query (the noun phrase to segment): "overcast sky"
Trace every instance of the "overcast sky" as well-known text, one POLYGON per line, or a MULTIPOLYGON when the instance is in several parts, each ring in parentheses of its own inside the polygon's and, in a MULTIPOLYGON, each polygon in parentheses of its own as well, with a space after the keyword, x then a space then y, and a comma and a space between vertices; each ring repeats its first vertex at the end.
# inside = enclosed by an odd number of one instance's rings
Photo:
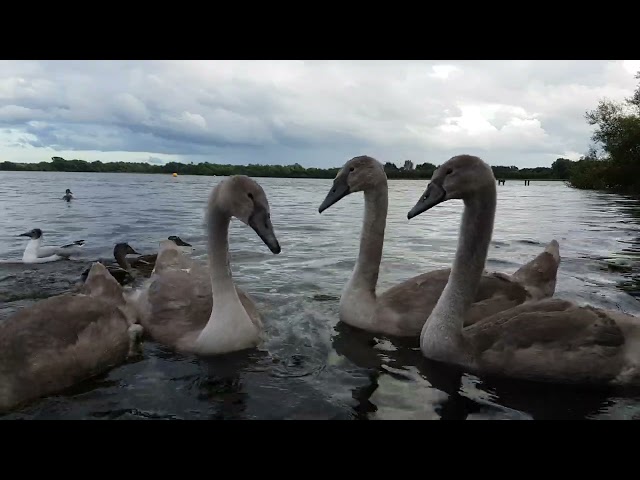
POLYGON ((622 99, 631 95, 638 82, 633 76, 640 68, 640 61, 367 61, 0 61, 0 161, 37 162, 56 156, 89 160, 116 161, 247 163, 272 163, 327 167, 338 166, 353 156, 366 154, 401 165, 405 159, 438 164, 457 153, 479 154, 492 165, 548 166, 559 156, 576 159, 589 148, 591 128, 584 119, 584 112, 595 107, 600 98, 622 99))

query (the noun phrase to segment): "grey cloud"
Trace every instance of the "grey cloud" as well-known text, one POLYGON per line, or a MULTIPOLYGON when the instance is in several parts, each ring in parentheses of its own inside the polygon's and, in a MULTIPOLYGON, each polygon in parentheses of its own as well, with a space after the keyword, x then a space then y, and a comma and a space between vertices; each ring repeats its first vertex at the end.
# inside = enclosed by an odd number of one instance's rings
POLYGON ((31 138, 26 138, 26 142, 31 146, 42 147, 49 147, 59 151, 64 150, 94 150, 108 152, 121 151, 159 153, 185 155, 199 154, 203 152, 203 146, 197 143, 186 141, 178 135, 176 138, 156 136, 146 130, 136 130, 110 125, 89 125, 61 123, 43 128, 25 127, 25 132, 31 134, 31 138))
POLYGON ((227 163, 300 163, 304 165, 337 166, 351 156, 366 152, 375 152, 386 161, 400 161, 405 158, 438 163, 459 151, 486 153, 491 162, 525 166, 549 164, 564 151, 584 151, 589 143, 589 127, 584 119, 584 111, 595 107, 599 98, 606 96, 621 98, 632 93, 636 80, 618 62, 592 61, 361 61, 213 62, 201 61, 61 61, 26 62, 0 61, 0 125, 26 134, 18 141, 3 148, 28 145, 69 151, 140 152, 158 160, 160 154, 175 154, 188 161, 223 161, 227 163))

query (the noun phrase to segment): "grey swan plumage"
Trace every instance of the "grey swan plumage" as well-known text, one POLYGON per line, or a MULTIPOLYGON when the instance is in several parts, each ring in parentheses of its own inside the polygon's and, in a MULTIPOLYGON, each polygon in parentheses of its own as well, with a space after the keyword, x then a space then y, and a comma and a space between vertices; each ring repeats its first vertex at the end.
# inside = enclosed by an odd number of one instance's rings
POLYGON ((208 246, 208 267, 184 256, 174 242, 163 241, 160 246, 154 272, 138 294, 137 302, 140 315, 140 321, 145 331, 153 340, 166 345, 177 351, 202 355, 216 355, 256 347, 263 341, 263 325, 257 306, 246 292, 234 284, 229 263, 228 239, 230 222, 233 216, 253 229, 274 254, 279 254, 281 250, 270 219, 270 207, 265 193, 260 185, 252 179, 243 175, 235 175, 227 178, 216 185, 210 194, 207 212, 208 246))
MULTIPOLYGON (((351 276, 344 288, 340 300, 340 320, 352 326, 372 332, 396 336, 419 336, 426 319, 435 305, 449 278, 450 269, 441 269, 430 271, 406 280, 381 293, 376 292, 379 270, 382 256, 388 206, 388 189, 387 178, 382 164, 370 156, 358 156, 347 161, 338 173, 329 192, 319 208, 320 213, 350 194, 360 191, 364 192, 365 208, 358 257, 351 276)), ((465 324, 472 324, 480 318, 517 305, 529 300, 550 297, 554 292, 560 258, 555 244, 551 244, 542 252, 512 275, 496 272, 483 274, 471 309, 466 313, 465 324)))
POLYGON ((130 303, 122 288, 100 263, 95 263, 91 268, 87 281, 79 291, 51 297, 24 308, 0 323, 0 412, 6 412, 45 396, 57 393, 88 378, 101 374, 139 354, 139 344, 142 328, 137 322, 135 306, 130 303))
POLYGON ((496 182, 491 168, 479 156, 459 155, 448 160, 435 171, 426 190, 407 215, 410 219, 450 199, 462 199, 464 203, 458 246, 448 282, 435 307, 426 321, 421 334, 420 347, 424 356, 433 360, 459 366, 477 374, 486 374, 534 381, 593 386, 640 386, 640 319, 625 313, 580 305, 558 298, 529 301, 515 307, 481 319, 473 325, 463 326, 463 320, 472 302, 482 275, 493 230, 496 207, 496 182))

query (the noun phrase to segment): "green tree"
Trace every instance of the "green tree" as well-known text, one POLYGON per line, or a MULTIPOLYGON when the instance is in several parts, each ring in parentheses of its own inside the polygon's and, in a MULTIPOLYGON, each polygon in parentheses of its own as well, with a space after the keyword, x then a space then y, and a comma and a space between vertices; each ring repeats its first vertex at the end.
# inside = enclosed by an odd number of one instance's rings
POLYGON ((570 176, 572 167, 575 162, 569 159, 562 158, 558 158, 552 163, 551 168, 554 178, 569 180, 570 176))
POLYGON ((395 173, 399 171, 399 169, 394 163, 390 162, 386 162, 384 166, 384 170, 387 175, 389 175, 395 173))
MULTIPOLYGON (((631 193, 640 193, 640 83, 631 97, 622 102, 615 102, 609 99, 602 99, 594 110, 588 111, 585 115, 589 124, 596 127, 591 138, 594 144, 589 151, 573 168, 570 177, 570 184, 576 188, 597 189, 631 193), (598 151, 602 152, 599 156, 598 151)), ((635 78, 640 80, 640 71, 635 78)))

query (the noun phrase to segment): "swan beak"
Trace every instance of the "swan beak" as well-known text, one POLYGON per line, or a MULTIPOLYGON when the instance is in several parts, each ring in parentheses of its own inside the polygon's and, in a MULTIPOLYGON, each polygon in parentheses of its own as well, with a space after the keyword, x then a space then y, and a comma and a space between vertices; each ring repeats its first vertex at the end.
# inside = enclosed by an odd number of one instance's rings
POLYGON ((29 232, 25 232, 27 233, 23 233, 18 235, 19 237, 22 236, 31 237, 31 233, 29 232))
POLYGON ((253 213, 249 219, 248 224, 257 234, 268 247, 273 254, 278 254, 281 252, 281 248, 275 234, 273 226, 269 217, 264 209, 253 213))
POLYGON ((443 202, 446 197, 446 193, 443 187, 438 183, 431 181, 424 193, 412 209, 407 213, 407 218, 410 219, 422 213, 443 202))
POLYGON ((337 178, 334 182, 332 188, 329 192, 324 200, 318 209, 319 213, 321 213, 328 208, 343 198, 351 193, 349 185, 346 176, 343 178, 337 178))

